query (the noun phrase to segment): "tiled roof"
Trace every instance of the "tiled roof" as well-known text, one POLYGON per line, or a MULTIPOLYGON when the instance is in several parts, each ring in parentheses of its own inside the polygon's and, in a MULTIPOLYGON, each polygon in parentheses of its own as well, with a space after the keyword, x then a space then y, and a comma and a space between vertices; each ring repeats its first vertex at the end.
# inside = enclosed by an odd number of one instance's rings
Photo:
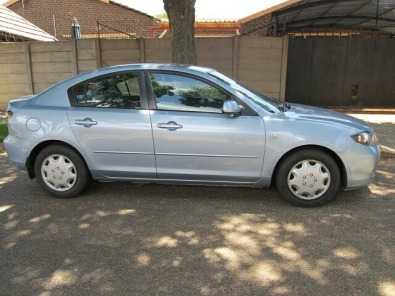
MULTIPOLYGON (((135 9, 132 7, 125 5, 121 3, 110 0, 97 0, 107 4, 117 5, 126 9, 131 10, 136 12, 147 16, 155 19, 155 17, 142 11, 135 9)), ((4 4, 7 8, 8 7, 22 0, 9 0, 4 3, 4 4)))
POLYGON ((282 9, 290 6, 296 3, 302 2, 304 0, 287 0, 262 10, 250 15, 243 18, 239 20, 241 24, 242 23, 245 23, 260 17, 267 15, 271 13, 282 9))
POLYGON ((31 40, 44 41, 56 41, 57 39, 25 19, 11 10, 0 4, 0 32, 31 40))

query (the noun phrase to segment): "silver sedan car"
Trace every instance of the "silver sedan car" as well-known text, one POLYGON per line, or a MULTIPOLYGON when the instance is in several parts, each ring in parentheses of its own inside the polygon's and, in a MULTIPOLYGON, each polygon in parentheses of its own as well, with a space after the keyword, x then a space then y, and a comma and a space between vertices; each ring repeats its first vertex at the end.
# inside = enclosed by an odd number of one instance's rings
POLYGON ((105 68, 82 74, 58 83, 36 95, 13 100, 8 104, 9 134, 4 143, 10 159, 20 168, 24 169, 54 196, 67 198, 80 195, 91 179, 102 181, 120 181, 262 187, 274 185, 286 200, 298 206, 318 206, 333 200, 340 189, 354 189, 368 185, 372 178, 380 155, 377 139, 372 129, 364 122, 342 114, 319 108, 281 102, 254 91, 212 69, 193 66, 150 64, 134 64, 105 68))

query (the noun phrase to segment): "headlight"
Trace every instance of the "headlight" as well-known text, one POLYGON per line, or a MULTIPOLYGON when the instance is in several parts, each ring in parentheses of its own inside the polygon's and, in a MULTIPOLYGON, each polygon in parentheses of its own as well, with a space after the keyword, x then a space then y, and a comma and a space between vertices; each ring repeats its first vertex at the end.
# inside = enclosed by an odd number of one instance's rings
POLYGON ((377 145, 379 144, 379 140, 375 132, 372 134, 371 133, 371 137, 370 144, 373 145, 377 145))
POLYGON ((360 132, 362 133, 357 134, 351 137, 358 143, 364 145, 377 145, 378 143, 378 138, 376 134, 374 133, 364 132, 360 132))

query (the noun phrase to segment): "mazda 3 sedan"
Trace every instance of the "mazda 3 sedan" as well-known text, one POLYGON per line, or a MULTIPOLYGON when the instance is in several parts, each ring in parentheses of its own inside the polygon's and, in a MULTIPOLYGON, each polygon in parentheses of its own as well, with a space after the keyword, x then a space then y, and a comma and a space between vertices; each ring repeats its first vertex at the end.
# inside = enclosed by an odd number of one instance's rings
POLYGON ((372 129, 364 122, 342 114, 319 108, 281 102, 252 90, 212 69, 193 66, 150 64, 135 64, 105 68, 82 74, 58 83, 36 95, 13 100, 8 104, 9 134, 4 143, 10 159, 21 169, 26 169, 31 178, 36 178, 43 188, 56 197, 70 198, 80 195, 91 179, 99 181, 122 181, 234 186, 266 187, 273 184, 287 201, 300 206, 318 206, 333 200, 340 189, 353 189, 368 185, 372 178, 380 155, 377 139, 372 129))

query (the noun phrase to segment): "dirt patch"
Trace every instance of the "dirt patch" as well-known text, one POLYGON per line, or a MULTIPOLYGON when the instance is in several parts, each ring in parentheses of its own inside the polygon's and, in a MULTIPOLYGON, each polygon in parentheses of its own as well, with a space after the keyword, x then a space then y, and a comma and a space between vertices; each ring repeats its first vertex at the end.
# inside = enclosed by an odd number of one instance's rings
POLYGON ((394 288, 395 252, 395 158, 380 162, 375 181, 367 189, 340 193, 336 201, 326 206, 313 209, 295 208, 282 201, 276 191, 256 189, 151 185, 120 183, 95 184, 80 198, 65 200, 52 198, 24 173, 15 171, 5 156, 0 154, 0 258, 4 258, 0 267, 3 294, 23 296, 32 295, 175 295, 321 295, 323 290, 327 296, 348 295, 387 295, 394 288))

